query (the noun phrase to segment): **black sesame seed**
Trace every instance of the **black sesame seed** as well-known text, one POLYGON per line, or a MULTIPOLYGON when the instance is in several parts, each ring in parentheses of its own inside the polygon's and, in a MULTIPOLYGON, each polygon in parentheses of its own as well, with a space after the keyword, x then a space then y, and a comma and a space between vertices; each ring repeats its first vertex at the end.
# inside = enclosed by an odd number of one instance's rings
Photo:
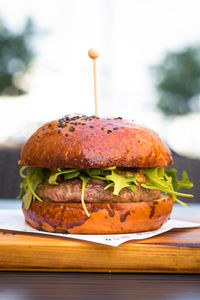
POLYGON ((46 128, 42 128, 43 132, 45 129, 46 128))
POLYGON ((118 130, 118 127, 114 127, 113 130, 118 130))
POLYGON ((90 128, 94 128, 94 126, 90 126, 90 128))
POLYGON ((101 130, 104 130, 104 127, 102 127, 101 130))
POLYGON ((56 128, 52 127, 51 130, 54 130, 56 128))
POLYGON ((39 134, 37 137, 38 138, 40 138, 39 134))
POLYGON ((86 123, 82 123, 82 125, 86 125, 86 123))
POLYGON ((61 130, 58 130, 58 133, 61 133, 61 130))
POLYGON ((67 138, 68 134, 68 133, 66 133, 65 135, 67 138))
POLYGON ((70 133, 71 132, 75 131, 75 128, 71 126, 69 129, 70 133))
POLYGON ((107 134, 111 133, 113 131, 111 130, 107 130, 107 134))

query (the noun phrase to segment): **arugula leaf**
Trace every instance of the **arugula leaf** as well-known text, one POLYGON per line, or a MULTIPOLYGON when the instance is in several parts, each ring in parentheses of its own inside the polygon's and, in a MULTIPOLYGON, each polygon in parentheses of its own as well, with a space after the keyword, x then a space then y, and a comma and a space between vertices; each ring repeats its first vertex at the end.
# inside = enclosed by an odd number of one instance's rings
MULTIPOLYGON (((136 175, 129 177, 123 176, 119 174, 112 170, 111 173, 111 175, 107 175, 105 176, 106 180, 110 181, 114 184, 114 188, 113 193, 114 195, 118 195, 121 190, 122 189, 126 187, 131 188, 133 183, 136 185, 136 181, 135 180, 137 176, 138 175, 136 175)), ((106 187, 106 188, 110 187, 110 184, 106 187)))
POLYGON ((114 187, 114 183, 112 182, 110 183, 103 189, 106 190, 111 187, 114 187))
POLYGON ((35 192, 36 189, 38 185, 39 184, 43 181, 44 177, 44 174, 42 168, 36 167, 32 167, 28 169, 27 174, 27 183, 34 197, 38 199, 40 201, 42 201, 37 195, 35 192))
POLYGON ((86 169, 85 171, 86 173, 89 177, 101 180, 107 181, 106 176, 106 175, 111 174, 111 170, 115 167, 110 167, 112 168, 95 169, 86 169))
POLYGON ((15 198, 18 200, 20 200, 22 197, 23 193, 27 191, 27 184, 25 179, 22 183, 21 181, 19 188, 20 187, 19 195, 15 198))
POLYGON ((183 171, 182 174, 182 180, 180 181, 179 182, 176 176, 177 170, 173 168, 173 169, 168 170, 167 169, 166 174, 172 178, 172 184, 174 188, 175 191, 179 190, 178 189, 183 187, 184 188, 191 188, 193 187, 193 183, 191 182, 190 181, 186 172, 187 171, 183 171))
POLYGON ((44 177, 44 173, 42 168, 36 167, 30 167, 27 172, 27 175, 26 180, 28 187, 28 189, 26 193, 23 197, 23 201, 28 201, 26 202, 31 203, 32 198, 32 195, 34 199, 36 198, 37 200, 42 202, 42 200, 35 192, 38 185, 39 184, 43 181, 44 177), (27 200, 28 195, 31 196, 31 199, 29 199, 27 200))
POLYGON ((66 169, 62 171, 63 170, 59 169, 57 170, 59 171, 53 174, 49 177, 48 182, 49 184, 53 184, 57 185, 59 183, 55 180, 57 180, 57 177, 63 174, 66 174, 78 171, 78 169, 66 169))
POLYGON ((23 174, 23 171, 28 167, 26 166, 22 166, 19 172, 19 173, 22 178, 26 178, 26 175, 23 174))
POLYGON ((74 171, 76 172, 72 172, 70 173, 64 174, 64 180, 67 180, 72 179, 78 177, 79 177, 80 173, 79 171, 74 171))
POLYGON ((24 174, 22 173, 25 168, 26 167, 22 167, 20 170, 20 174, 24 179, 24 180, 20 185, 20 192, 18 197, 16 198, 18 199, 22 197, 24 204, 24 208, 27 209, 29 208, 32 200, 32 198, 39 200, 37 201, 42 201, 38 195, 35 192, 38 185, 39 184, 44 180, 45 174, 43 168, 37 167, 31 167, 27 170, 27 174, 24 178, 24 174), (23 197, 22 196, 25 191, 25 193, 23 197))
POLYGON ((148 189, 147 185, 148 186, 152 189, 157 188, 155 189, 159 189, 163 191, 167 189, 171 186, 171 179, 169 176, 166 180, 164 168, 158 167, 154 168, 145 168, 144 170, 144 174, 146 178, 147 181, 146 184, 141 184, 142 186, 146 186, 148 189))
POLYGON ((25 194, 22 199, 23 199, 24 206, 25 210, 28 210, 31 204, 32 200, 32 193, 30 189, 28 188, 27 192, 25 194))
POLYGON ((178 181, 176 177, 176 172, 172 171, 172 173, 173 177, 170 176, 170 172, 165 172, 164 168, 160 167, 156 167, 158 168, 145 168, 144 170, 144 174, 146 178, 146 183, 141 184, 142 187, 149 189, 158 189, 169 194, 173 197, 174 201, 176 201, 186 206, 188 205, 186 204, 177 198, 177 196, 189 197, 193 197, 193 195, 189 194, 181 193, 177 192, 177 189, 182 186, 187 187, 191 187, 192 183, 189 180, 186 172, 184 172, 184 177, 182 181, 178 181), (175 186, 173 185, 175 182, 175 186))
POLYGON ((81 202, 84 210, 87 216, 89 217, 90 215, 86 207, 84 200, 84 196, 85 188, 87 183, 91 178, 84 175, 81 175, 80 178, 82 181, 82 187, 81 198, 81 202))

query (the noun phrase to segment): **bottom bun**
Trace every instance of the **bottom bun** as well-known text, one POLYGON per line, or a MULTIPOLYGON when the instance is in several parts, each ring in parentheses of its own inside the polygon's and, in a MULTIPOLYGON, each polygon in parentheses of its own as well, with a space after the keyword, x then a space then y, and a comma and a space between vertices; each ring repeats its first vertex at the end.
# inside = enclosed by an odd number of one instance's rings
POLYGON ((144 202, 120 203, 102 203, 86 204, 88 210, 91 216, 88 218, 81 204, 77 203, 66 203, 46 202, 32 201, 31 207, 26 211, 23 206, 23 212, 27 223, 36 229, 51 232, 78 234, 116 234, 141 232, 153 230, 157 229, 168 220, 173 206, 173 199, 167 195, 163 195, 160 199, 144 202))

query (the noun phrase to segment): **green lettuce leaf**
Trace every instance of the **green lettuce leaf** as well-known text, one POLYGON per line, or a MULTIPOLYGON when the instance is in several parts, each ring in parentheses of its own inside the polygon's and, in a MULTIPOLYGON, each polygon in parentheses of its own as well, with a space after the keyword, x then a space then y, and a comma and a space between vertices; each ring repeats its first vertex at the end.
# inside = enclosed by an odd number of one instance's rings
POLYGON ((26 166, 22 166, 19 172, 19 173, 22 178, 26 178, 26 176, 27 175, 23 174, 23 171, 28 167, 26 166))
POLYGON ((24 187, 25 193, 23 197, 22 197, 24 204, 24 208, 27 209, 29 208, 32 200, 32 198, 42 202, 42 200, 35 192, 38 185, 39 184, 42 182, 45 176, 42 168, 36 167, 30 167, 27 172, 27 174, 25 180, 24 187))
POLYGON ((32 195, 33 197, 31 190, 28 188, 27 192, 25 193, 22 199, 23 199, 24 206, 25 210, 28 210, 31 204, 32 200, 32 195))
POLYGON ((180 181, 178 181, 176 174, 177 174, 177 170, 173 168, 173 169, 168 170, 167 169, 166 174, 172 178, 172 184, 174 188, 175 192, 176 191, 181 188, 183 187, 184 188, 191 188, 193 187, 193 183, 191 182, 190 181, 186 172, 187 171, 183 171, 182 174, 182 180, 180 181))
POLYGON ((135 192, 136 190, 136 186, 132 186, 134 185, 132 184, 137 185, 136 179, 137 175, 136 175, 129 177, 124 176, 119 174, 112 170, 110 175, 106 175, 105 177, 107 181, 111 181, 112 182, 108 184, 106 188, 113 186, 114 188, 113 193, 114 195, 118 195, 121 190, 122 189, 126 187, 130 188, 131 189, 135 192))
POLYGON ((80 173, 79 171, 74 171, 76 172, 72 172, 70 173, 64 174, 64 180, 67 180, 72 179, 78 177, 79 177, 80 173))
POLYGON ((164 192, 169 194, 173 197, 174 201, 176 201, 186 206, 189 206, 183 202, 179 199, 178 200, 177 196, 188 197, 193 197, 193 195, 189 194, 181 193, 177 192, 177 188, 184 187, 182 186, 189 188, 193 186, 194 185, 190 182, 186 172, 184 172, 184 177, 180 182, 176 177, 176 172, 172 171, 170 175, 170 173, 168 169, 168 173, 161 167, 158 167, 154 168, 145 168, 144 170, 144 174, 146 178, 146 183, 141 184, 142 187, 149 189, 158 189, 164 192), (173 177, 171 175, 172 173, 173 177))
POLYGON ((48 182, 49 184, 53 184, 57 185, 58 184, 57 180, 58 176, 63 175, 61 174, 65 174, 72 173, 78 171, 78 169, 64 169, 66 170, 57 169, 58 172, 56 172, 49 177, 48 182))
POLYGON ((111 174, 111 170, 113 170, 109 168, 107 169, 86 169, 85 171, 86 173, 89 177, 98 179, 102 180, 106 180, 106 175, 111 174))

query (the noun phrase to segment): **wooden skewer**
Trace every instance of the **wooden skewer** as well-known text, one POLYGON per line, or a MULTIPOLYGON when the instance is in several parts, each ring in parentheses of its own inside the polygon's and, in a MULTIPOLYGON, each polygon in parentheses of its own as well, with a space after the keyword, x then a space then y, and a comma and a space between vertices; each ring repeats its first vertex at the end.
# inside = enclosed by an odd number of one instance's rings
POLYGON ((99 54, 98 50, 95 48, 91 48, 90 50, 89 48, 88 54, 91 59, 93 59, 93 65, 94 81, 94 92, 95 108, 95 116, 98 116, 97 100, 97 91, 96 76, 96 58, 98 58, 99 54))

